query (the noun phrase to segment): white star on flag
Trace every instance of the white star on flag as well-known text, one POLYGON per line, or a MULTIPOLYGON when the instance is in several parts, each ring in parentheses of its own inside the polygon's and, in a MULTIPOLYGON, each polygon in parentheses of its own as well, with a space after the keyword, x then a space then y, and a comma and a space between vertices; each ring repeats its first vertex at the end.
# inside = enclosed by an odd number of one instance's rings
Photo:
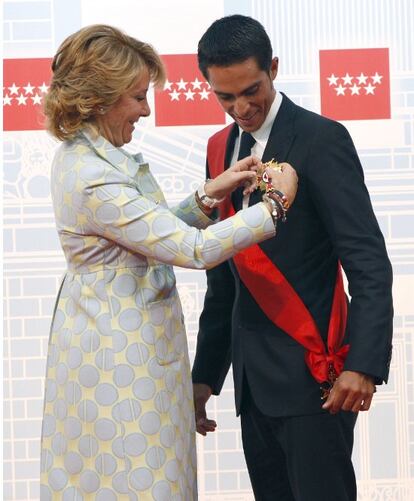
POLYGON ((379 75, 378 72, 374 73, 376 74, 371 77, 374 84, 381 84, 381 79, 382 81, 383 76, 379 75))
POLYGON ((205 89, 200 92, 200 96, 201 100, 207 100, 209 99, 208 95, 209 97, 210 92, 205 89))
POLYGON ((36 88, 29 83, 31 82, 28 82, 28 85, 23 87, 25 91, 26 94, 33 94, 33 89, 36 88))
POLYGON ((374 95, 374 93, 375 87, 370 84, 369 84, 365 87, 366 95, 370 94, 374 95))
POLYGON ((171 90, 171 88, 173 84, 172 82, 171 82, 167 79, 165 82, 163 90, 165 91, 166 90, 171 90))
POLYGON ((183 94, 186 96, 186 100, 188 101, 189 100, 194 100, 194 96, 196 93, 192 91, 191 90, 190 88, 188 91, 183 94))
POLYGON ((47 86, 45 82, 43 82, 41 86, 38 87, 38 88, 41 92, 46 93, 49 87, 47 86))
POLYGON ((35 94, 35 95, 31 97, 32 101, 33 101, 33 105, 37 104, 41 104, 42 99, 40 95, 39 94, 35 94))
POLYGON ((20 106, 21 105, 26 105, 26 101, 28 97, 26 95, 26 97, 22 94, 21 94, 17 96, 18 105, 20 106))
POLYGON ((335 88, 337 95, 337 96, 341 95, 345 95, 345 92, 346 88, 341 85, 339 85, 339 86, 335 88))
POLYGON ((188 82, 185 82, 182 77, 178 83, 177 81, 178 90, 186 90, 186 87, 188 82))
POLYGON ((359 85, 365 84, 368 77, 366 76, 361 72, 360 76, 356 77, 358 80, 359 85))
POLYGON ((344 83, 344 85, 351 85, 352 83, 353 77, 351 76, 347 73, 346 74, 342 79, 344 83))
POLYGON ((4 106, 8 105, 12 105, 11 104, 13 98, 8 95, 5 95, 3 98, 3 104, 4 106))
POLYGON ((356 84, 355 82, 354 84, 351 88, 350 86, 351 94, 352 95, 359 95, 360 86, 359 88, 356 84))
POLYGON ((180 93, 175 90, 172 91, 174 92, 169 93, 170 97, 171 97, 171 101, 179 101, 179 97, 181 93, 180 93))
POLYGON ((335 85, 336 87, 337 83, 338 77, 337 77, 332 73, 330 77, 326 77, 329 82, 330 87, 331 85, 335 85))
POLYGON ((201 86, 203 82, 198 80, 197 76, 196 79, 192 82, 191 83, 193 87, 193 90, 197 89, 201 90, 201 86))
POLYGON ((15 94, 17 95, 18 93, 18 89, 21 88, 15 85, 17 84, 13 83, 11 87, 9 87, 10 94, 15 94))

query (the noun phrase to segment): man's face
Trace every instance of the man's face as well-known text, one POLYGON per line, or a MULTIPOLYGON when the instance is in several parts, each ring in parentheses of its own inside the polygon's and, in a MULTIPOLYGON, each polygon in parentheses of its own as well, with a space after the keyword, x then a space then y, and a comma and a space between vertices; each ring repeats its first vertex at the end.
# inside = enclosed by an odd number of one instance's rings
POLYGON ((253 132, 259 129, 262 125, 268 113, 274 99, 275 93, 273 86, 273 81, 277 74, 278 60, 274 57, 269 73, 260 69, 255 59, 251 57, 240 63, 233 64, 225 67, 219 66, 212 66, 208 67, 208 81, 213 91, 216 95, 224 111, 229 114, 242 129, 247 132, 253 132))

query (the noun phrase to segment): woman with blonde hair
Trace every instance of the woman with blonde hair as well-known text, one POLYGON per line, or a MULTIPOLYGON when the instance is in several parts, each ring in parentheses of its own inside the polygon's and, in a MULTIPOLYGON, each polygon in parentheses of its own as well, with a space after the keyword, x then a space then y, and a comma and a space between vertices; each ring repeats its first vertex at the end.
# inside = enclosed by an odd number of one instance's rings
MULTIPOLYGON (((189 500, 196 499, 196 464, 192 388, 183 317, 172 265, 198 269, 213 267, 248 246, 274 236, 276 219, 281 215, 269 199, 213 225, 212 211, 219 201, 243 184, 247 193, 255 188, 256 169, 260 162, 252 156, 240 161, 217 178, 204 184, 176 207, 169 208, 142 155, 131 155, 121 148, 132 139, 135 122, 151 113, 146 99, 150 82, 162 87, 166 75, 160 58, 151 46, 135 39, 110 26, 96 25, 81 29, 63 42, 53 60, 53 78, 44 104, 48 130, 62 142, 53 160, 51 187, 57 227, 68 268, 61 285, 54 313, 49 341, 42 441, 41 474, 41 500, 189 500)), ((292 202, 296 192, 296 173, 287 165, 282 173, 269 173, 274 186, 292 202)))

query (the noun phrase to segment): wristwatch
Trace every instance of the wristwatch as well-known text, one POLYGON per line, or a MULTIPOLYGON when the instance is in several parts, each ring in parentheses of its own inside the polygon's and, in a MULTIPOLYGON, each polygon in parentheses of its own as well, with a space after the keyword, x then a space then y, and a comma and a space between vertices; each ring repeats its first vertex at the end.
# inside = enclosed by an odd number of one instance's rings
POLYGON ((212 209, 216 207, 223 201, 224 201, 225 197, 224 197, 220 199, 213 198, 209 196, 205 193, 205 185, 211 180, 207 179, 206 181, 201 184, 197 191, 197 194, 199 199, 202 204, 208 208, 212 209))

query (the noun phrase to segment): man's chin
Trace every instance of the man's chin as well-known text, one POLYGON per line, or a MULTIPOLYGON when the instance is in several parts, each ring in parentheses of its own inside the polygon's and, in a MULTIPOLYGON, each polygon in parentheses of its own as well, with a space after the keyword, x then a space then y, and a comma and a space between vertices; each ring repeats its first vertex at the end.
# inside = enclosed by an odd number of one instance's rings
POLYGON ((252 125, 249 125, 241 124, 239 122, 238 126, 239 125, 243 131, 250 133, 254 132, 260 128, 260 126, 255 125, 257 124, 252 125))
POLYGON ((248 120, 243 120, 237 119, 236 122, 242 129, 242 130, 250 133, 255 131, 259 129, 261 125, 257 119, 257 118, 256 114, 255 116, 248 120))

